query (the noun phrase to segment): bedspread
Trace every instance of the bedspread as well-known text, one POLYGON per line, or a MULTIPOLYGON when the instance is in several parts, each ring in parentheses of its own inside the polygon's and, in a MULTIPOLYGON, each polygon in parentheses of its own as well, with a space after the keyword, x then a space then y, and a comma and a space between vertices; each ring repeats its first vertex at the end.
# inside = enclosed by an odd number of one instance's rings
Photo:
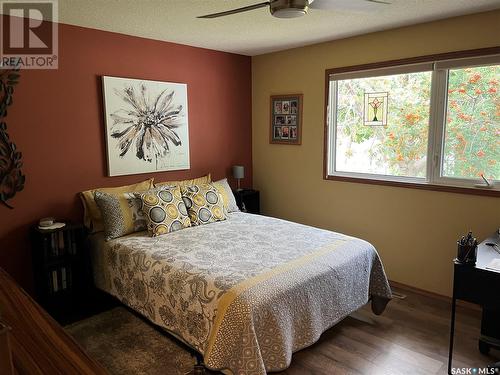
POLYGON ((214 369, 228 369, 236 374, 264 374, 268 371, 280 371, 289 366, 292 353, 314 343, 324 331, 372 299, 382 303, 382 309, 392 295, 379 257, 373 246, 365 241, 333 232, 269 217, 233 212, 228 220, 191 228, 152 238, 143 232, 105 242, 97 240, 92 255, 96 285, 179 338, 202 354, 207 367, 214 369))

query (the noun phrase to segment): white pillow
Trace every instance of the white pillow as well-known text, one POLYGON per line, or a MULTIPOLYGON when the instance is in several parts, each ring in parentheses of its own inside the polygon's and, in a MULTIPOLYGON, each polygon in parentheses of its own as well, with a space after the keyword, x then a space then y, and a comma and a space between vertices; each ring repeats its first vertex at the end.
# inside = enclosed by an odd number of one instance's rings
POLYGON ((236 200, 234 196, 231 188, 228 183, 227 178, 225 178, 212 183, 216 188, 221 195, 223 199, 224 206, 228 212, 238 212, 240 211, 237 205, 236 200))

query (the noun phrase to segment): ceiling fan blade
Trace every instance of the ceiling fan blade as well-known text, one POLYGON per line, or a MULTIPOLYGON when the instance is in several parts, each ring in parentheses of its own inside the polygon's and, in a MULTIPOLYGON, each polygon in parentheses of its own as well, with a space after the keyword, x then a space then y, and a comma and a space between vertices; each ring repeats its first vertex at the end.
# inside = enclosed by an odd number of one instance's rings
POLYGON ((313 9, 326 10, 349 11, 359 11, 364 12, 368 11, 377 10, 380 8, 379 4, 391 4, 382 0, 314 0, 310 1, 309 8, 313 9))
POLYGON ((239 8, 227 11, 216 13, 206 15, 202 16, 198 16, 197 18, 214 18, 235 14, 240 13, 257 9, 270 5, 269 1, 257 4, 239 8))
POLYGON ((391 3, 386 1, 378 0, 364 0, 366 1, 374 3, 389 5, 393 4, 391 3))

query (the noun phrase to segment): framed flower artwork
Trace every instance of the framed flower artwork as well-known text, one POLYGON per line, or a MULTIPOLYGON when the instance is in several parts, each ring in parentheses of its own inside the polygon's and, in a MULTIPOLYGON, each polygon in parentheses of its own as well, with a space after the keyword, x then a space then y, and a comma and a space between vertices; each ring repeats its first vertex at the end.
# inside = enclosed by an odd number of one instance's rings
POLYGON ((301 144, 302 122, 302 108, 303 94, 291 94, 289 95, 277 95, 271 96, 270 103, 270 143, 275 144, 284 144, 299 145, 301 144))
POLYGON ((103 89, 108 168, 108 176, 114 176, 176 170, 190 169, 187 94, 187 84, 103 76, 103 89))

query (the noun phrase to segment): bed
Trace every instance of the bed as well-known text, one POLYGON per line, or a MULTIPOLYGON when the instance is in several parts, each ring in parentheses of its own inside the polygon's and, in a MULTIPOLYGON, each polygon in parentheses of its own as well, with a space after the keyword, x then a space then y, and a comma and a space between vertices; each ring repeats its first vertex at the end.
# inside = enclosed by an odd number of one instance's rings
POLYGON ((290 365, 292 353, 315 343, 323 332, 371 300, 373 312, 380 314, 392 296, 381 261, 374 247, 366 241, 333 232, 274 218, 238 212, 229 214, 228 220, 186 229, 158 237, 149 237, 146 231, 105 242, 101 234, 92 235, 92 258, 95 282, 97 286, 181 340, 203 356, 206 367, 215 370, 228 370, 235 374, 262 374, 286 369, 290 365))

